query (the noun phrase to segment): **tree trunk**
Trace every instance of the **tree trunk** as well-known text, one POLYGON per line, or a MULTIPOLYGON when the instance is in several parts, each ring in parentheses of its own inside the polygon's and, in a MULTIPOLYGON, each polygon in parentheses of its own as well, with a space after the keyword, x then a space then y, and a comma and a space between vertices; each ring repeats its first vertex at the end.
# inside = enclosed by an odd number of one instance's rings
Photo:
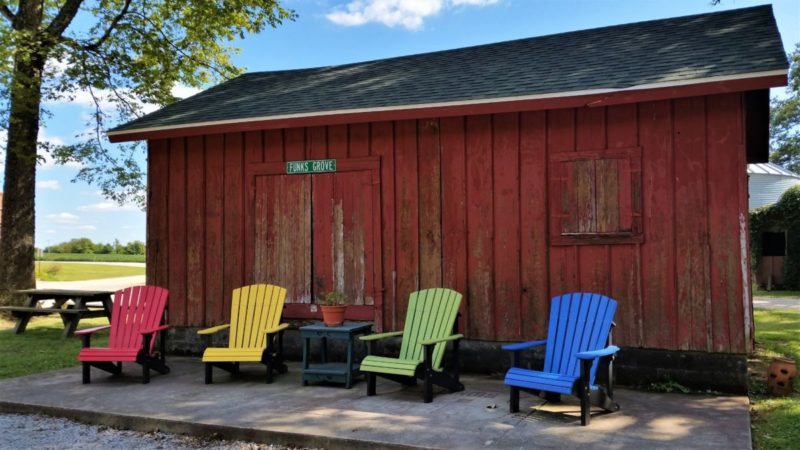
POLYGON ((39 127, 42 77, 45 58, 41 53, 41 49, 18 47, 15 54, 14 69, 11 91, 2 216, 2 229, 0 235, 0 304, 8 304, 14 302, 16 296, 10 294, 15 290, 35 287, 34 268, 35 204, 35 181, 37 158, 37 142, 39 127))

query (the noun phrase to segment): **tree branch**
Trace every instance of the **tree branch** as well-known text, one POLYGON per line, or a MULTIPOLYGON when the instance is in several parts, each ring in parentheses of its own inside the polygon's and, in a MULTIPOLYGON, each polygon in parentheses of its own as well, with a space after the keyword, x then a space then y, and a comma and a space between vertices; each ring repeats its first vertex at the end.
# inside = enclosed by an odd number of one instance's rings
POLYGON ((93 43, 84 46, 85 50, 92 51, 97 50, 110 36, 119 23, 128 12, 132 0, 125 0, 123 7, 119 13, 114 18, 111 22, 109 26, 101 36, 93 43))
POLYGON ((14 19, 15 19, 15 15, 11 10, 5 3, 6 2, 0 2, 0 14, 8 20, 8 21, 13 23, 14 19))
POLYGON ((83 0, 66 0, 56 16, 46 29, 45 32, 54 38, 60 38, 63 33, 70 24, 78 12, 83 0))

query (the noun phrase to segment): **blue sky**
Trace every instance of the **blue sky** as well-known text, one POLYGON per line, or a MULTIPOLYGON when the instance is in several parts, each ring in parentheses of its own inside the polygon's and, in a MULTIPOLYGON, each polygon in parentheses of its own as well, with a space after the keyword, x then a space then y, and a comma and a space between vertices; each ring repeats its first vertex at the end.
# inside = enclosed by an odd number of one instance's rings
MULTIPOLYGON (((284 0, 283 4, 299 13, 298 20, 236 42, 242 51, 233 58, 234 62, 252 71, 287 69, 332 65, 461 47, 575 30, 772 3, 786 50, 790 52, 800 40, 800 0, 757 1, 723 0, 721 5, 712 7, 709 0, 284 0)), ((47 163, 39 167, 37 178, 37 218, 36 245, 42 247, 73 238, 87 237, 100 242, 145 240, 145 214, 132 205, 119 206, 103 198, 96 188, 81 182, 71 182, 78 168, 47 163)), ((88 98, 79 95, 72 103, 60 102, 46 105, 54 115, 46 120, 40 138, 55 143, 69 143, 86 130, 85 118, 89 110, 88 98)), ((192 89, 176 87, 177 93, 190 94, 192 89)), ((0 136, 0 147, 4 147, 4 136, 0 136)))

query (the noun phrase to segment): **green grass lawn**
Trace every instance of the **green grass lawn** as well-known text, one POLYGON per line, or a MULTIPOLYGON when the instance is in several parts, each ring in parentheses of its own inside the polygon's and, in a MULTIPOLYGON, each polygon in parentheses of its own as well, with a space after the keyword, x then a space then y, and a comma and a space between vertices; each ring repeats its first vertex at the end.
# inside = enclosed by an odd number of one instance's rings
POLYGON ((757 349, 750 364, 751 374, 751 403, 753 440, 755 449, 796 449, 800 444, 800 388, 800 378, 795 379, 794 386, 795 392, 787 397, 774 397, 768 394, 765 380, 767 367, 774 356, 785 356, 800 361, 800 313, 796 312, 756 309, 753 313, 755 317, 757 349))
POLYGON ((790 298, 794 297, 800 300, 800 291, 779 290, 767 291, 756 288, 753 291, 753 296, 762 297, 785 298, 790 298))
MULTIPOLYGON (((76 337, 63 338, 62 333, 64 328, 60 317, 56 316, 33 317, 27 327, 26 331, 18 335, 13 335, 13 328, 14 322, 0 317, 0 379, 26 375, 65 368, 78 365, 77 355, 81 347, 80 338, 76 337)), ((108 324, 108 320, 103 318, 81 320, 79 328, 88 328, 108 324)), ((108 332, 101 332, 92 337, 92 346, 107 346, 108 340, 108 332)))
POLYGON ((37 260, 46 261, 72 261, 95 262, 136 262, 145 263, 145 255, 108 254, 94 254, 72 253, 44 253, 41 257, 37 257, 37 260))
POLYGON ((140 275, 145 275, 145 267, 136 267, 96 264, 74 264, 59 262, 36 261, 35 266, 36 279, 43 281, 72 281, 89 280, 122 277, 140 275))

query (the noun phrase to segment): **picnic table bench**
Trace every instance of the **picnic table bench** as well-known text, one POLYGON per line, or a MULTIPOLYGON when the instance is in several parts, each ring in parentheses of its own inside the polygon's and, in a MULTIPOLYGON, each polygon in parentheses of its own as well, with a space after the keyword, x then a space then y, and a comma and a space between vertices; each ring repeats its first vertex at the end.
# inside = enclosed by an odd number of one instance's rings
POLYGON ((85 318, 104 317, 111 318, 113 291, 68 290, 64 289, 29 289, 16 291, 17 294, 24 294, 28 297, 22 306, 2 306, 0 310, 9 311, 16 319, 14 334, 19 334, 24 332, 31 317, 55 314, 60 314, 64 327, 63 337, 68 337, 73 335, 81 319, 85 318), (38 303, 52 299, 53 305, 49 307, 41 307, 38 303))

